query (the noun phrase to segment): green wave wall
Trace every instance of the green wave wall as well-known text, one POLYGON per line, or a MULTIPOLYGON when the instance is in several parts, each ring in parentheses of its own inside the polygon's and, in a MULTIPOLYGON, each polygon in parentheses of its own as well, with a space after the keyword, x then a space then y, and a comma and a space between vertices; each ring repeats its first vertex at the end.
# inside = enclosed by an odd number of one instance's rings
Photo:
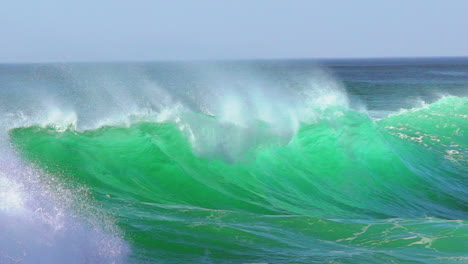
MULTIPOLYGON (((303 124, 287 144, 278 143, 273 137, 247 148, 234 162, 218 157, 205 157, 195 154, 190 141, 175 123, 138 122, 128 127, 107 126, 87 131, 59 131, 51 127, 32 126, 10 130, 11 140, 23 157, 51 174, 59 175, 71 186, 87 186, 102 211, 114 215, 132 246, 132 260, 166 263, 216 263, 220 262, 245 263, 293 263, 297 262, 340 263, 383 263, 392 261, 413 263, 466 261, 467 228, 467 153, 468 99, 458 97, 448 97, 423 108, 405 111, 376 121, 359 112, 328 109, 316 124, 303 124)), ((206 122, 218 122, 210 117, 205 117, 206 122)))

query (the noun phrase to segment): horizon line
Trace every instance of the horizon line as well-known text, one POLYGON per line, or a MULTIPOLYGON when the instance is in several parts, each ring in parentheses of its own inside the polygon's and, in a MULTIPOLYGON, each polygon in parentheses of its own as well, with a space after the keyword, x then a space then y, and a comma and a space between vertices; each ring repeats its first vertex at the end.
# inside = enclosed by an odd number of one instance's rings
POLYGON ((81 60, 62 61, 58 60, 42 61, 32 61, 4 62, 0 62, 0 65, 23 65, 46 64, 89 64, 124 63, 195 63, 240 62, 269 61, 292 61, 296 60, 323 61, 356 61, 363 60, 361 61, 384 60, 407 60, 430 59, 468 59, 468 55, 462 55, 460 56, 402 56, 380 57, 283 57, 273 58, 275 57, 267 58, 238 58, 236 59, 232 58, 210 59, 168 59, 128 60, 121 59, 101 60, 81 60))

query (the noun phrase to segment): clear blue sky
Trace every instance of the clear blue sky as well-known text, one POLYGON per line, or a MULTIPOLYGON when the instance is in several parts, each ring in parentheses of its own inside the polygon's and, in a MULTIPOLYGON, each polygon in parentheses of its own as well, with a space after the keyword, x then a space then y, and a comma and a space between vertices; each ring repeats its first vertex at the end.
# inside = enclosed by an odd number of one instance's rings
POLYGON ((468 0, 324 0, 320 1, 278 0, 170 0, 164 1, 120 0, 82 0, 76 1, 58 0, 2 1, 0 9, 0 62, 93 61, 242 59, 251 58, 332 58, 367 57, 460 56, 468 56, 468 0))

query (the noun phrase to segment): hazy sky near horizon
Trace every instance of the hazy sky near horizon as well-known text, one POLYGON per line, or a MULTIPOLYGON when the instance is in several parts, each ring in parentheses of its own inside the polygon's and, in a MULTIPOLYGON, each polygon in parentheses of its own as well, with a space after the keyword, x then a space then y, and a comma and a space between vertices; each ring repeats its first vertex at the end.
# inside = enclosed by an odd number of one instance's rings
POLYGON ((381 0, 338 0, 332 1, 268 0, 192 0, 154 1, 84 0, 78 1, 52 0, 30 1, 3 1, 0 11, 0 62, 102 61, 249 59, 264 58, 341 58, 374 57, 453 56, 468 56, 468 0, 381 0))

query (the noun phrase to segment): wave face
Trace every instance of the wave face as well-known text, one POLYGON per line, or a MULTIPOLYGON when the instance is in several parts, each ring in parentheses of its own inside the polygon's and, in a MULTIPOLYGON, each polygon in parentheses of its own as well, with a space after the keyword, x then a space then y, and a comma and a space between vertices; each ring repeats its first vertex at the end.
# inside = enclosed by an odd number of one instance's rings
MULTIPOLYGON (((375 95, 370 104, 349 91, 363 80, 340 83, 318 67, 313 73, 294 72, 296 83, 289 78, 253 78, 249 71, 225 71, 212 74, 212 68, 196 71, 197 79, 204 73, 202 84, 184 94, 187 89, 162 89, 160 84, 136 90, 118 89, 109 97, 95 100, 112 106, 93 106, 96 101, 88 101, 92 109, 81 108, 89 95, 89 89, 77 88, 79 99, 63 107, 62 94, 54 94, 54 104, 42 111, 10 112, 5 118, 7 137, 17 154, 33 174, 41 174, 36 183, 59 197, 72 196, 77 201, 49 203, 70 204, 64 217, 73 217, 91 238, 102 236, 107 249, 98 252, 84 251, 88 259, 77 259, 77 264, 91 260, 141 263, 388 263, 466 262, 468 195, 467 167, 468 139, 465 133, 468 127, 468 99, 463 96, 444 96, 429 103, 414 102, 417 107, 399 111, 397 102, 387 103, 383 109, 368 107, 382 99, 375 95), (156 90, 159 97, 149 97, 156 90), (78 198, 88 196, 89 202, 78 198), (293 87, 283 89, 285 83, 293 87), (110 104, 107 100, 123 104, 110 104)), ((7 195, 14 202, 14 195, 2 190, 3 179, 0 183, 0 197, 7 195)), ((1 226, 12 217, 0 217, 1 226)), ((52 251, 61 249, 53 245, 46 248, 52 251)))

